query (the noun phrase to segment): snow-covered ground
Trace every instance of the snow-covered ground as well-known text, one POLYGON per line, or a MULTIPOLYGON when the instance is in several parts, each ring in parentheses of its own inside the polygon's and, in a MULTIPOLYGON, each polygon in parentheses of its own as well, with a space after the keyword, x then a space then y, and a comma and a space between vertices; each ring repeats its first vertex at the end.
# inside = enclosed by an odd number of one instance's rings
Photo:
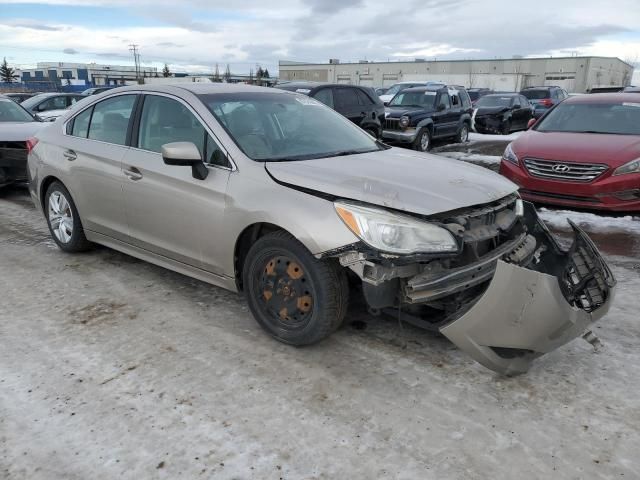
POLYGON ((469 135, 469 142, 477 143, 484 142, 498 142, 502 141, 505 142, 509 142, 514 140, 524 132, 519 131, 518 132, 514 132, 509 135, 502 135, 482 134, 475 132, 471 132, 469 135))
POLYGON ((575 211, 569 210, 560 210, 545 208, 538 209, 540 217, 548 224, 558 229, 570 229, 567 218, 579 226, 591 231, 603 232, 618 231, 633 233, 640 236, 640 216, 629 215, 623 216, 612 216, 605 213, 601 214, 575 211))
POLYGON ((443 156, 454 159, 473 163, 484 164, 499 164, 501 160, 501 156, 485 155, 475 153, 459 152, 444 152, 436 152, 437 155, 443 156))

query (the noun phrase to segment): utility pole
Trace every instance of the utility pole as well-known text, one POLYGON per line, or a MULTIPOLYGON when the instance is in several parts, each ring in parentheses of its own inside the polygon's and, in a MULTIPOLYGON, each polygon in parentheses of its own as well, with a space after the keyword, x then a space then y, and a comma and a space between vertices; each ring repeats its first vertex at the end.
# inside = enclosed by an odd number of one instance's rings
POLYGON ((129 50, 133 53, 135 68, 136 76, 136 80, 139 84, 140 78, 139 55, 138 49, 139 45, 137 44, 130 44, 129 46, 129 50))

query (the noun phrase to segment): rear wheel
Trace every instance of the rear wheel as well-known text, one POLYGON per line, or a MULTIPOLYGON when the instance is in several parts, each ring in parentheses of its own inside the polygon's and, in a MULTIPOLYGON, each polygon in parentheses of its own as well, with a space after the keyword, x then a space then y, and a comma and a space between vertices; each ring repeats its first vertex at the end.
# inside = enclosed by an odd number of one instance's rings
POLYGON ((413 148, 419 151, 426 152, 430 150, 431 146, 431 134, 428 128, 425 127, 420 130, 413 144, 413 148))
POLYGON ((338 264, 328 261, 316 260, 300 242, 287 233, 282 231, 272 233, 260 238, 250 249, 244 264, 243 279, 247 299, 251 312, 261 326, 275 338, 285 343, 298 346, 312 344, 324 339, 340 326, 345 316, 348 303, 348 287, 346 275, 338 264))
POLYGON ((468 141, 469 135, 469 127, 467 123, 463 123, 458 132, 456 136, 456 143, 464 143, 468 141))
POLYGON ((76 207, 70 194, 61 182, 55 181, 48 188, 45 195, 44 208, 48 226, 53 239, 61 250, 72 253, 88 250, 93 245, 86 239, 80 218, 76 207))

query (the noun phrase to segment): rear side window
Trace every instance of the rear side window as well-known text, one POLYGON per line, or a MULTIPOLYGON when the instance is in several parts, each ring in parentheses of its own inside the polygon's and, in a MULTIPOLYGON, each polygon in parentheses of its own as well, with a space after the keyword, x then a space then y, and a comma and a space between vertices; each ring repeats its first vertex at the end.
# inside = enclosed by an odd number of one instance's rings
POLYGON ((462 106, 465 110, 471 108, 471 100, 467 91, 460 91, 460 93, 459 94, 462 102, 462 106))
POLYGON ((323 88, 314 94, 313 98, 326 105, 332 108, 334 107, 333 95, 330 88, 323 88))
POLYGON ((354 89, 344 88, 338 88, 335 93, 336 97, 336 107, 349 107, 358 106, 359 102, 358 97, 354 89))
POLYGON ((125 146, 129 122, 136 97, 135 95, 122 95, 99 102, 94 107, 87 138, 125 146))
POLYGON ((366 105, 364 106, 372 105, 373 101, 370 99, 368 95, 361 90, 357 89, 356 92, 359 99, 361 105, 366 105))
POLYGON ((72 128, 71 135, 86 138, 88 134, 89 124, 93 110, 93 107, 84 111, 75 117, 72 128))
POLYGON ((63 96, 57 96, 48 99, 41 103, 37 108, 38 111, 44 111, 64 109, 67 107, 67 97, 63 96))

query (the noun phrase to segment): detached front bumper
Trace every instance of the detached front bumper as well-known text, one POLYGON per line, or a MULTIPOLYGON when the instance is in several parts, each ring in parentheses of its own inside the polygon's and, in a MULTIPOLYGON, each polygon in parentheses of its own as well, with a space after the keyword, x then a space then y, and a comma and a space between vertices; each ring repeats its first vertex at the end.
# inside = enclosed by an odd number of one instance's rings
MULTIPOLYGON (((412 323, 439 331, 457 346, 487 368, 505 375, 513 375, 526 372, 534 360, 580 336, 608 312, 614 297, 616 281, 595 245, 581 229, 571 222, 575 238, 568 249, 561 248, 531 205, 526 203, 524 220, 527 229, 503 249, 497 249, 464 268, 445 270, 436 275, 426 270, 411 272, 412 265, 382 269, 375 265, 359 269, 353 263, 349 266, 363 277, 365 296, 371 307, 387 309, 393 298, 386 295, 393 286, 398 293, 395 297, 404 313, 423 305, 432 309, 444 303, 457 306, 444 320, 430 324, 431 319, 406 313, 405 318, 412 323), (372 276, 383 281, 372 285, 372 276)), ((347 257, 339 259, 345 265, 347 257)))
POLYGON ((594 244, 580 228, 572 224, 575 236, 572 246, 567 250, 562 251, 544 225, 538 220, 539 238, 544 235, 548 240, 546 255, 552 255, 538 264, 539 270, 526 268, 499 260, 495 273, 487 289, 477 302, 460 317, 440 329, 441 333, 485 367, 506 375, 512 375, 526 372, 534 359, 557 348, 582 335, 591 325, 607 313, 614 297, 616 281, 594 244))

